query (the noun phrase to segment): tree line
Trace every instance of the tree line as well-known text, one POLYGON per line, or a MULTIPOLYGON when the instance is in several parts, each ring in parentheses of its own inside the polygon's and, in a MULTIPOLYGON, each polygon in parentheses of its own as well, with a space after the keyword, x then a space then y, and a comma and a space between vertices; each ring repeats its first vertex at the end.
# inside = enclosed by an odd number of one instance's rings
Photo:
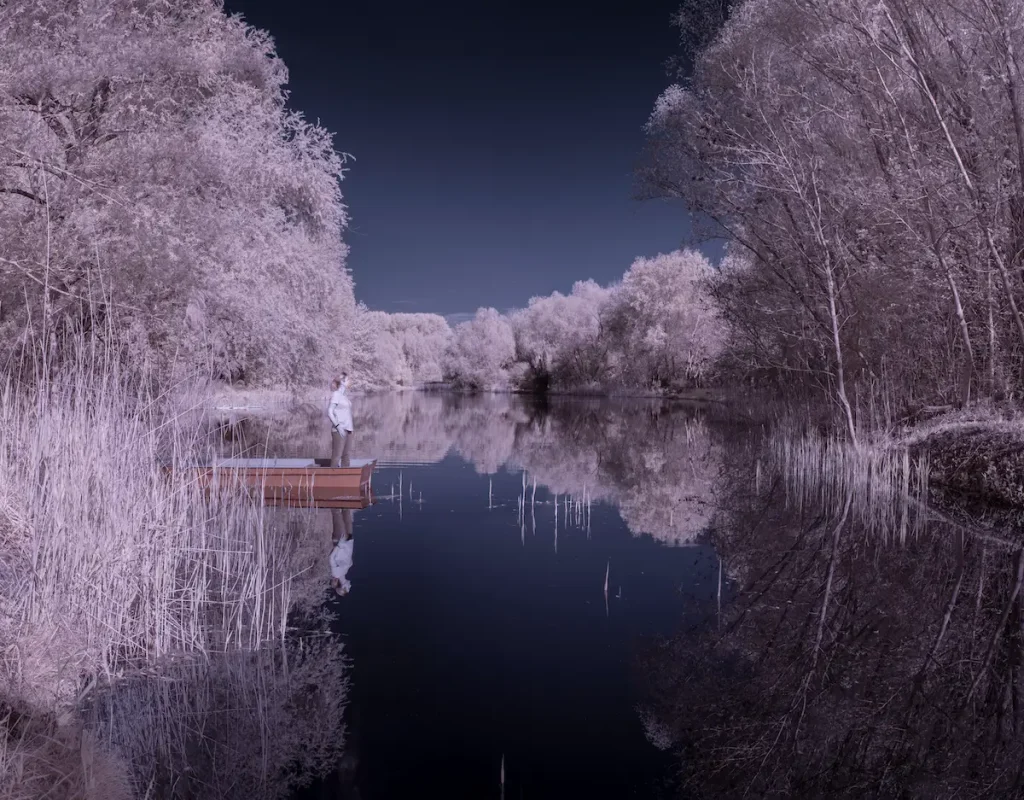
POLYGON ((0 7, 0 239, 0 358, 9 370, 29 353, 58 355, 80 333, 117 338, 120 350, 164 376, 176 369, 198 370, 217 380, 253 386, 319 382, 344 367, 365 387, 416 386, 445 379, 465 389, 672 389, 701 380, 717 347, 717 329, 696 288, 709 265, 696 253, 679 253, 638 260, 614 288, 581 281, 570 294, 531 299, 529 307, 504 315, 487 309, 453 332, 439 315, 384 314, 357 304, 343 236, 349 216, 339 187, 346 168, 329 132, 287 107, 287 70, 268 35, 225 13, 218 0, 190 0, 172 5, 156 0, 117 0, 92 6, 51 0, 0 7))
POLYGON ((672 391, 710 381, 754 382, 829 399, 852 438, 875 405, 963 404, 1013 393, 1024 367, 1024 313, 1020 271, 1024 251, 1024 101, 1021 96, 1022 9, 1007 0, 883 0, 687 1, 677 20, 693 53, 651 114, 640 178, 643 195, 682 198, 713 235, 729 240, 728 254, 716 270, 692 250, 637 261, 614 287, 582 282, 506 314, 487 308, 449 334, 444 322, 371 312, 357 304, 343 236, 349 216, 339 187, 346 167, 328 132, 287 108, 287 72, 270 39, 212 0, 120 0, 88 6, 54 1, 5 5, 0 11, 0 233, 0 357, 8 366, 30 347, 59 348, 63 330, 114 329, 141 360, 199 367, 218 379, 255 385, 318 380, 346 364, 369 386, 414 385, 442 378, 464 387, 589 391, 672 391))
POLYGON ((329 363, 349 357, 352 341, 337 332, 350 330, 357 312, 341 234, 348 220, 339 185, 345 166, 328 132, 287 108, 287 72, 268 35, 225 13, 216 0, 192 0, 171 4, 149 0, 117 0, 96 4, 49 2, 6 4, 0 10, 0 238, 0 341, 8 364, 28 347, 58 348, 64 331, 98 328, 130 343, 134 355, 167 370, 172 363, 199 366, 228 381, 283 381, 296 378, 313 363, 329 363))
POLYGON ((716 279, 711 263, 697 251, 683 250, 636 260, 617 284, 605 288, 590 280, 576 282, 571 292, 531 298, 526 307, 502 314, 492 308, 480 309, 474 318, 456 327, 443 361, 445 377, 455 385, 473 389, 511 389, 570 392, 672 392, 701 385, 707 380, 724 341, 724 328, 716 308, 711 304, 708 288, 716 279))
POLYGON ((691 0, 679 12, 682 33, 697 49, 690 71, 660 96, 648 125, 648 148, 640 176, 645 196, 679 197, 707 223, 708 233, 726 237, 732 245, 713 295, 730 331, 727 355, 736 376, 830 398, 853 439, 872 401, 887 401, 905 409, 921 403, 966 404, 980 398, 1001 398, 1019 383, 1024 352, 1021 269, 1024 250, 1024 102, 1021 83, 1024 8, 1008 0, 750 0, 740 3, 691 0), (690 25, 709 11, 725 22, 716 33, 690 25))

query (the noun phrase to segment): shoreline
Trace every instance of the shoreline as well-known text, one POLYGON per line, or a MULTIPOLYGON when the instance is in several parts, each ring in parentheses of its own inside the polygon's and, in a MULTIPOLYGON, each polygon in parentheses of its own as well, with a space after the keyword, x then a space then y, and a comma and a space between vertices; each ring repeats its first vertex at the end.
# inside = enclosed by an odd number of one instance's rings
MULTIPOLYGON (((912 456, 928 455, 928 484, 933 490, 1004 508, 1024 508, 1024 410, 980 405, 969 409, 955 410, 902 426, 876 442, 883 448, 907 448, 912 456)), ((744 416, 741 406, 747 395, 723 386, 673 394, 567 391, 548 392, 544 394, 507 390, 474 392, 456 389, 448 385, 430 384, 379 390, 352 390, 353 397, 405 392, 444 393, 461 396, 502 394, 536 398, 541 401, 587 400, 610 401, 651 401, 708 406, 735 406, 738 416, 744 416)), ((316 387, 249 389, 221 386, 213 390, 210 410, 227 416, 257 412, 273 414, 315 405, 326 400, 327 392, 316 387)))
POLYGON ((928 459, 928 487, 952 497, 969 501, 972 505, 981 504, 994 510, 1024 509, 1024 421, 992 420, 967 421, 957 424, 948 424, 914 432, 902 442, 912 455, 926 454, 928 459))
MULTIPOLYGON (((541 398, 568 398, 622 400, 660 400, 684 403, 729 405, 734 392, 726 387, 701 388, 675 393, 630 392, 613 390, 605 391, 552 391, 541 393, 513 389, 477 391, 459 389, 447 384, 425 384, 414 386, 402 386, 387 388, 360 388, 349 390, 353 397, 390 393, 420 392, 466 396, 491 394, 527 396, 541 398)), ((240 388, 221 384, 213 389, 210 399, 212 410, 221 411, 284 410, 291 407, 325 401, 330 393, 326 388, 313 387, 277 388, 240 388)))

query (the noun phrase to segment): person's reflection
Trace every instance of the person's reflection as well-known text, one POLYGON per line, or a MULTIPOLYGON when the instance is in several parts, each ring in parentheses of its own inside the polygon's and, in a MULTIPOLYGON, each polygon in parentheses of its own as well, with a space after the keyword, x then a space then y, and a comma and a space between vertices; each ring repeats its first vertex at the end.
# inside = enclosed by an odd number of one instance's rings
POLYGON ((352 565, 354 540, 352 535, 353 527, 353 509, 331 509, 332 523, 332 532, 334 547, 330 555, 331 584, 338 596, 344 596, 348 594, 351 588, 351 583, 347 578, 347 574, 352 565))

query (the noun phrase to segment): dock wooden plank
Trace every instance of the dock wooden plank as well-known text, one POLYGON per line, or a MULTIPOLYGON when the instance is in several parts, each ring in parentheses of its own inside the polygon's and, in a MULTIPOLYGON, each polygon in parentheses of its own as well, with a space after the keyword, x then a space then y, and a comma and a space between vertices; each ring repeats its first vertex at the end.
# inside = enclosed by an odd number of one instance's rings
POLYGON ((207 485, 237 485, 262 486, 266 491, 283 489, 304 492, 314 490, 324 490, 347 496, 357 496, 370 489, 376 459, 353 459, 348 467, 330 467, 328 459, 221 459, 211 464, 196 467, 201 482, 207 485))

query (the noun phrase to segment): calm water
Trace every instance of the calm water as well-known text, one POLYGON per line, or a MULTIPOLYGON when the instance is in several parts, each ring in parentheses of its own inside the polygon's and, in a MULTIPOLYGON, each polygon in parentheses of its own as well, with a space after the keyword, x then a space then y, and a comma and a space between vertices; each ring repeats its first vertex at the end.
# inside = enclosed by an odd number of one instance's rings
MULTIPOLYGON (((592 797, 659 797, 659 785, 670 773, 671 763, 648 742, 634 706, 639 699, 631 672, 634 649, 641 637, 671 633, 683 617, 705 613, 714 595, 714 552, 701 545, 670 548, 652 538, 633 536, 613 506, 592 505, 586 522, 567 521, 560 505, 556 548, 554 497, 540 488, 524 533, 517 516, 521 476, 503 469, 493 476, 492 507, 488 509, 489 479, 456 455, 434 465, 404 472, 403 484, 411 480, 417 504, 381 503, 356 515, 351 594, 331 602, 335 629, 341 633, 350 659, 350 748, 357 762, 354 782, 361 797, 407 797, 419 791, 453 792, 456 796, 497 797, 503 755, 508 797, 563 797, 578 791, 592 797), (609 573, 609 598, 606 610, 603 591, 606 568, 609 573)), ((381 470, 380 481, 399 480, 395 470, 381 470)))
MULTIPOLYGON (((193 659, 166 658, 143 672, 114 681, 95 701, 94 727, 131 759, 164 798, 312 798, 501 797, 513 798, 806 797, 980 798, 1024 795, 1024 514, 935 495, 905 499, 902 456, 865 466, 865 452, 804 443, 704 411, 655 404, 567 400, 540 407, 520 398, 397 394, 357 398, 354 457, 377 456, 376 505, 354 512, 349 594, 332 591, 330 557, 345 520, 326 510, 269 508, 262 527, 238 547, 257 598, 288 597, 257 610, 279 620, 287 635, 251 644, 235 611, 210 618, 225 647, 193 659)), ((222 431, 233 449, 287 456, 327 454, 331 444, 321 408, 312 407, 238 422, 222 431)))
MULTIPOLYGON (((373 475, 377 504, 354 513, 351 592, 342 598, 331 593, 326 563, 321 575, 332 627, 343 643, 349 681, 344 754, 327 777, 295 797, 403 798, 426 792, 455 797, 500 797, 503 760, 506 797, 652 798, 674 796, 676 759, 653 745, 638 710, 647 693, 638 657, 643 648, 685 626, 703 626, 716 609, 719 570, 715 552, 700 539, 713 511, 711 491, 719 454, 706 425, 692 412, 642 403, 618 404, 567 401, 542 409, 508 397, 465 398, 409 394, 360 398, 356 404, 355 457, 375 455, 384 465, 373 475)), ((246 427, 247 440, 266 442, 275 455, 321 454, 330 447, 315 409, 308 417, 246 427)), ((321 510, 316 524, 328 549, 329 512, 321 510)))

